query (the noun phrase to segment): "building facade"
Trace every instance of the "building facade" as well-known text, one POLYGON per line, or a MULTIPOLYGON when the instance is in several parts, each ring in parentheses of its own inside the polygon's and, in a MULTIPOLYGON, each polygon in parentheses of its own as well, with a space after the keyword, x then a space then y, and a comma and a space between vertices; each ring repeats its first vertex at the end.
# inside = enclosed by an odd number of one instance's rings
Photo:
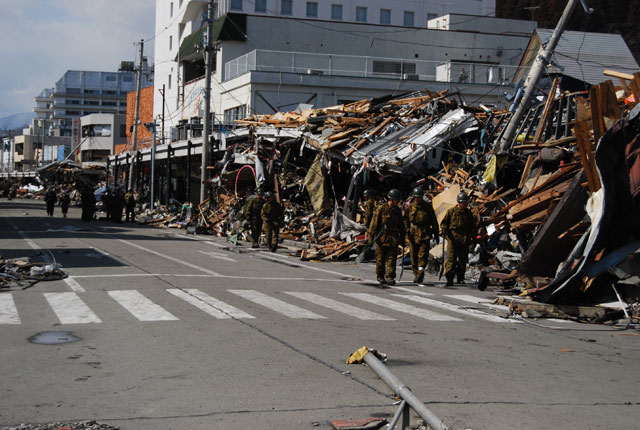
POLYGON ((91 114, 80 118, 80 135, 81 141, 76 153, 76 161, 84 165, 99 165, 106 166, 108 157, 113 154, 116 147, 125 144, 127 139, 126 118, 125 114, 91 114))
MULTIPOLYGON (((484 16, 495 16, 495 0, 462 0, 445 2, 430 0, 282 0, 225 0, 218 2, 219 14, 236 13, 282 16, 312 19, 414 27, 426 27, 429 20, 448 13, 484 16)), ((174 5, 178 5, 183 2, 173 0, 174 5)))
MULTIPOLYGON (((72 136, 73 119, 87 115, 105 113, 114 114, 125 114, 127 109, 127 94, 137 89, 136 74, 133 61, 122 61, 118 72, 106 72, 69 70, 57 81, 50 96, 52 100, 50 118, 54 128, 60 136, 72 136)), ((145 58, 142 65, 142 87, 149 86, 153 81, 153 71, 148 65, 145 58)))
MULTIPOLYGON (((212 80, 212 108, 217 123, 229 123, 248 114, 292 110, 301 103, 322 107, 391 93, 410 92, 417 89, 458 92, 469 102, 496 103, 505 91, 501 85, 510 83, 536 23, 483 17, 445 15, 446 21, 456 23, 443 29, 372 24, 341 20, 329 20, 298 18, 276 14, 241 14, 230 12, 216 20, 213 37, 216 47, 212 80)), ((166 134, 182 120, 203 116, 204 86, 204 68, 202 16, 208 4, 204 1, 170 2, 157 0, 156 21, 156 87, 165 86, 165 103, 158 98, 154 102, 154 117, 161 116, 162 106, 166 108, 165 116, 166 134)), ((417 2, 387 2, 391 5, 417 2)), ((222 2, 220 11, 224 12, 227 3, 222 2)))

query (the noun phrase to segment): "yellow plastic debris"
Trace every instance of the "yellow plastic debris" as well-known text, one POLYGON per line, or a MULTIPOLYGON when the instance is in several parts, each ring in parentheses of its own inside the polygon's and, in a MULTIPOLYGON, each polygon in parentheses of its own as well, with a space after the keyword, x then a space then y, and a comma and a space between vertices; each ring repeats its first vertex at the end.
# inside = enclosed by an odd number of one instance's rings
POLYGON ((363 362, 364 357, 369 351, 365 345, 357 350, 347 359, 346 364, 359 364, 363 362))

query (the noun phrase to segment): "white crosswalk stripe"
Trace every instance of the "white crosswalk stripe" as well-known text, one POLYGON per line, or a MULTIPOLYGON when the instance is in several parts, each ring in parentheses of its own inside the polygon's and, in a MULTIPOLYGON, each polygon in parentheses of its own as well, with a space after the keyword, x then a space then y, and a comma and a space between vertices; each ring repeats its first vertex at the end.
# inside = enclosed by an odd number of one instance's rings
POLYGON ((361 320, 372 320, 393 321, 396 319, 366 310, 344 303, 328 298, 313 293, 303 292, 284 292, 295 297, 333 310, 342 313, 352 316, 361 320))
POLYGON ((74 324, 99 323, 103 322, 98 317, 84 302, 75 292, 64 292, 60 293, 43 293, 46 299, 53 310, 56 314, 61 324, 74 324))
POLYGON ((115 291, 109 291, 106 293, 115 300, 135 317, 141 321, 162 321, 177 320, 179 319, 137 291, 135 290, 117 290, 115 291))
POLYGON ((507 319, 492 315, 473 309, 466 309, 458 307, 458 306, 443 302, 416 295, 392 294, 392 296, 402 298, 423 304, 446 310, 455 313, 461 314, 488 321, 502 323, 513 323, 518 321, 507 319))
POLYGON ((19 315, 13 298, 11 294, 0 294, 0 324, 19 324, 21 323, 19 315))
POLYGON ((341 294, 380 306, 388 308, 396 311, 405 313, 432 321, 461 321, 460 319, 413 306, 391 300, 378 296, 366 293, 341 293, 341 294))
POLYGON ((197 289, 187 289, 183 290, 177 289, 167 289, 168 292, 180 298, 217 319, 228 319, 232 318, 245 319, 251 319, 255 317, 237 308, 223 302, 197 289))
POLYGON ((292 318, 317 319, 325 319, 326 317, 320 315, 302 308, 274 298, 260 292, 253 290, 227 290, 230 292, 258 304, 289 317, 292 318))

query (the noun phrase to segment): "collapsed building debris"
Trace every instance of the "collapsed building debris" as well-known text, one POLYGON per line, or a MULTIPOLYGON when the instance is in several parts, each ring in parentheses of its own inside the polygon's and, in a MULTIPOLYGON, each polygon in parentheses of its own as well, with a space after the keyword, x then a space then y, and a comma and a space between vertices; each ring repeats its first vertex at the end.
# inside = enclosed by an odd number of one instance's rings
MULTIPOLYGON (((612 285, 638 285, 638 251, 640 247, 637 217, 640 182, 637 130, 640 95, 640 74, 622 77, 618 88, 610 80, 581 92, 560 92, 557 79, 523 116, 512 141, 498 146, 513 113, 484 105, 473 107, 458 103, 454 94, 422 92, 373 99, 320 109, 302 107, 293 112, 253 116, 236 122, 240 126, 227 135, 225 149, 217 152, 211 167, 210 198, 185 217, 184 210, 145 221, 151 224, 168 224, 227 237, 248 239, 243 210, 257 188, 272 189, 283 206, 285 217, 281 238, 300 243, 298 254, 302 260, 328 261, 355 258, 366 244, 359 205, 364 189, 372 189, 382 195, 392 188, 400 188, 407 197, 412 187, 422 186, 431 198, 439 222, 455 201, 456 195, 463 190, 471 196, 473 210, 482 227, 475 240, 471 269, 483 289, 492 283, 520 289, 538 300, 561 304, 594 303, 612 294, 612 285)), ((441 247, 432 248, 433 261, 441 259, 441 247)))
POLYGON ((31 258, 26 258, 4 259, 0 258, 0 289, 7 289, 16 288, 27 289, 33 286, 40 281, 53 281, 65 278, 67 275, 58 264, 54 263, 41 262, 31 261, 31 258))

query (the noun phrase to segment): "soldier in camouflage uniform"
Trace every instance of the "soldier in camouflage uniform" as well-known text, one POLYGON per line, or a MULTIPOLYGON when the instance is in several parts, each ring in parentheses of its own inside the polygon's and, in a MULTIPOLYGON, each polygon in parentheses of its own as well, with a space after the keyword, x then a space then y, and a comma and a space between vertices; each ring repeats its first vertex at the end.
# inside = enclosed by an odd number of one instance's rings
POLYGON ((464 277, 468 260, 469 245, 476 231, 476 224, 475 219, 471 211, 468 207, 469 200, 468 196, 465 192, 461 192, 457 197, 458 205, 448 210, 441 224, 442 236, 447 239, 447 256, 444 270, 447 281, 447 286, 453 285, 454 275, 457 275, 457 283, 464 283, 464 277))
POLYGON ((381 285, 395 285, 396 269, 396 264, 398 249, 398 245, 404 245, 405 231, 402 213, 399 205, 401 197, 400 193, 397 189, 393 189, 388 194, 388 199, 387 204, 382 204, 377 207, 371 221, 368 233, 371 238, 377 238, 376 243, 376 273, 378 281, 381 285))
POLYGON ((264 228, 266 236, 266 243, 271 252, 276 252, 278 245, 279 230, 283 222, 282 206, 276 201, 275 196, 270 190, 265 193, 266 202, 263 205, 261 211, 261 216, 264 224, 264 228))
POLYGON ((364 224, 366 229, 368 229, 370 225, 374 212, 379 203, 376 198, 374 190, 368 189, 364 191, 363 196, 365 200, 364 205, 364 224))
POLYGON ((264 203, 263 194, 262 190, 258 189, 256 195, 256 197, 249 202, 245 210, 245 217, 250 226, 252 242, 252 248, 259 248, 259 240, 262 230, 263 222, 261 213, 264 203))
POLYGON ((405 226, 410 246, 410 250, 412 266, 414 277, 414 282, 418 283, 422 283, 424 279, 424 270, 428 261, 430 245, 430 239, 438 237, 439 230, 436 216, 432 205, 430 201, 424 199, 424 193, 421 187, 415 187, 412 193, 412 200, 405 212, 405 226))

